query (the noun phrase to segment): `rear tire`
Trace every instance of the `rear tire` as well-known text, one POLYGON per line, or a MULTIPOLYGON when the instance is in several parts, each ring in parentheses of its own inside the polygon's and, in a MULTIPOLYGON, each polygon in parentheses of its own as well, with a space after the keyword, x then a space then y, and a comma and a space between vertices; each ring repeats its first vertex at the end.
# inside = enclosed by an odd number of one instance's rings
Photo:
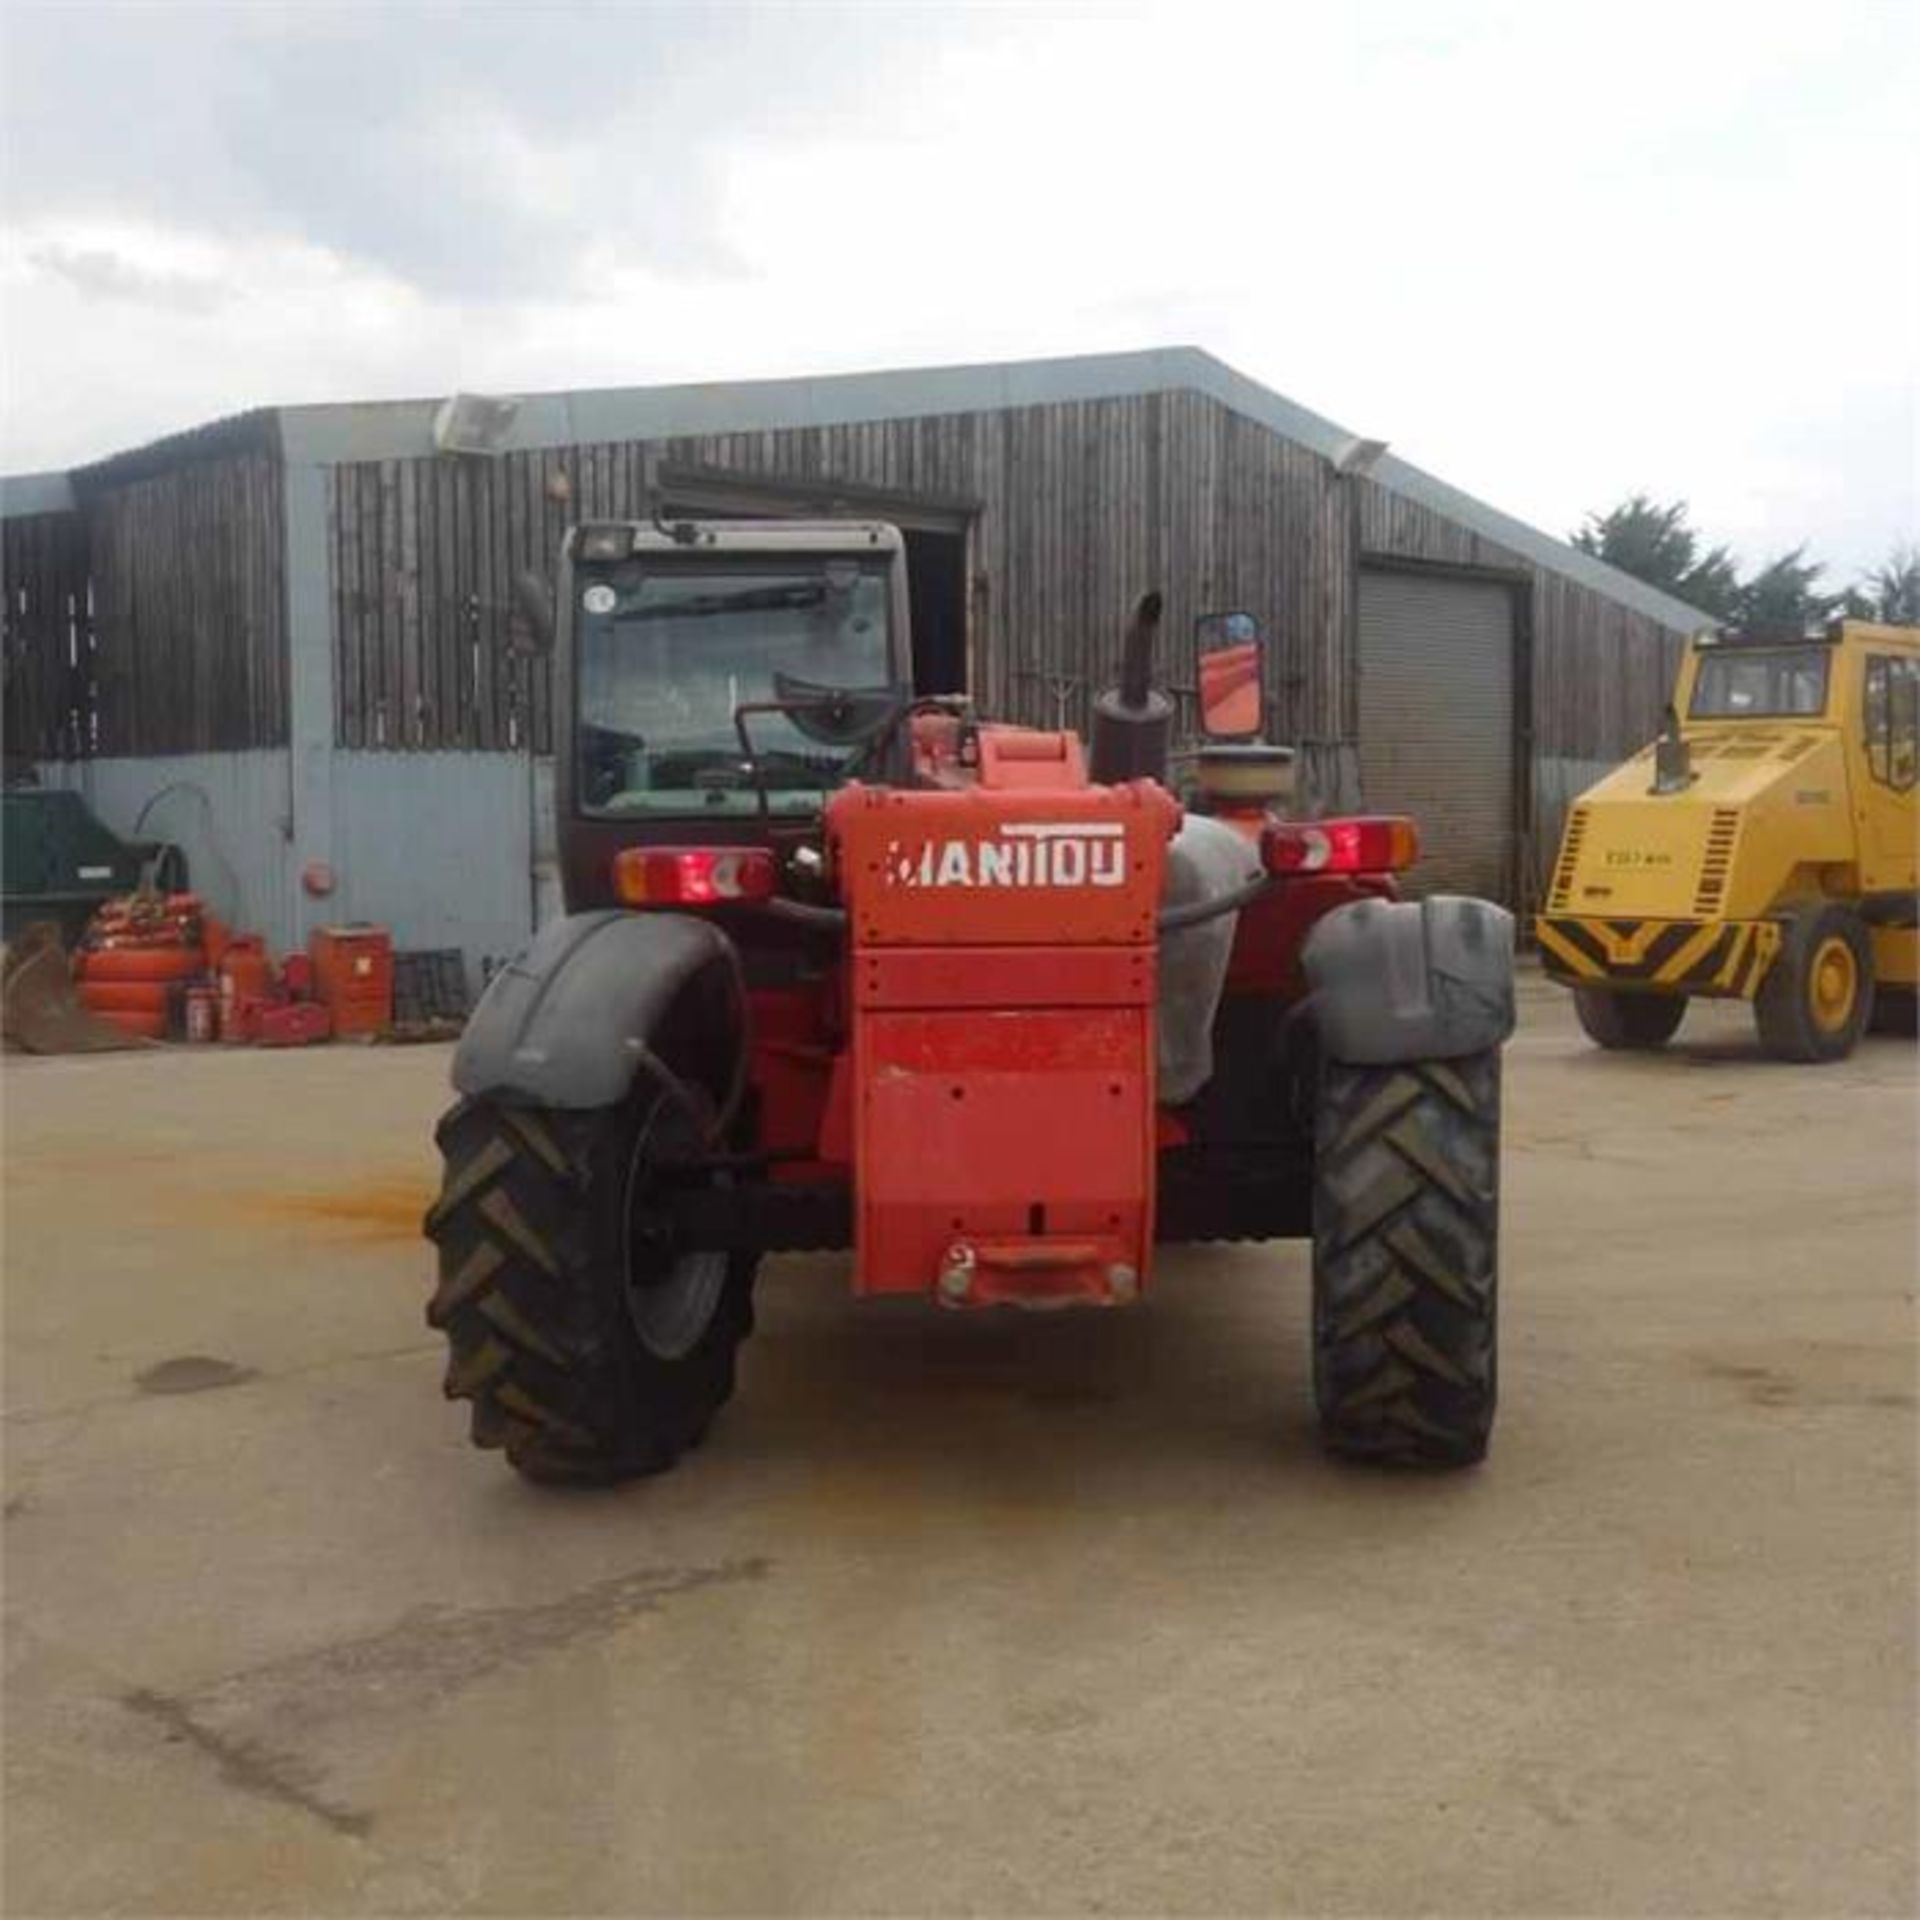
POLYGON ((1871 1018, 1874 995, 1871 940, 1858 914, 1842 906, 1825 906, 1805 910, 1789 924, 1776 957, 1760 987, 1754 1003, 1756 1026, 1762 1047, 1776 1058, 1802 1064, 1840 1060, 1852 1052, 1871 1018))
POLYGON ((1331 1452, 1350 1459, 1444 1468, 1474 1465, 1487 1451, 1496 1405, 1497 1257, 1501 1063, 1497 1049, 1457 1059, 1374 1067, 1327 1064, 1316 1128, 1313 1266, 1314 1379, 1322 1441, 1331 1452))
POLYGON ((503 1450, 519 1473, 541 1482, 605 1483, 664 1470, 699 1439, 734 1387, 736 1350, 752 1326, 753 1255, 674 1253, 653 1239, 647 1199, 663 1157, 683 1150, 696 1131, 673 1103, 656 1095, 613 1108, 571 1113, 479 1099, 456 1104, 436 1130, 445 1165, 442 1191, 425 1224, 438 1249, 439 1282, 425 1316, 449 1341, 446 1397, 469 1400, 474 1444, 503 1450))
POLYGON ((1599 987, 1574 988, 1575 1009, 1582 1028, 1594 1043, 1608 1050, 1653 1050, 1665 1044, 1679 1028, 1686 1010, 1688 996, 1676 994, 1630 993, 1599 987))

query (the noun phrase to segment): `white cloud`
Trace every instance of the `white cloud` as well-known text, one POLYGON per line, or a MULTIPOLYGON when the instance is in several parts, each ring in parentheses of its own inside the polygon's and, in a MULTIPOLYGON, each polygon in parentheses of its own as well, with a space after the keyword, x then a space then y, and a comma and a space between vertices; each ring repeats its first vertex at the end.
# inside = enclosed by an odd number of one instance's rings
POLYGON ((585 17, 407 14, 384 61, 370 18, 187 35, 216 76, 222 151, 182 123, 175 147, 89 155, 80 192, 30 156, 1 288, 8 466, 68 462, 255 402, 732 377, 1190 342, 1555 532, 1636 486, 1690 499, 1697 522, 1752 560, 1806 536, 1845 578, 1915 527, 1916 256, 1911 105, 1920 79, 1911 9, 1837 0, 1812 17, 1777 5, 1376 5, 1159 11, 599 10, 585 17), (304 63, 315 77, 283 122, 278 109, 304 63))

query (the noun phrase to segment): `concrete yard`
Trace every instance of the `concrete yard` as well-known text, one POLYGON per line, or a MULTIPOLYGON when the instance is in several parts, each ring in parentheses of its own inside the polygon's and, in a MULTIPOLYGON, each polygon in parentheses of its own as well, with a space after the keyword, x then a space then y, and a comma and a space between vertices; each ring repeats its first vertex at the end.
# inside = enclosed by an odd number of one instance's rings
POLYGON ((1489 1465, 1463 1478, 1388 1478, 1323 1462, 1309 1438, 1304 1248, 1195 1251, 1167 1259, 1149 1302, 1124 1314, 973 1318, 852 1302, 834 1260, 778 1261, 764 1275, 739 1398, 682 1470, 608 1495, 539 1493, 469 1447, 421 1316, 430 1256, 418 1236, 448 1055, 443 1048, 8 1061, 5 1076, 5 1908, 10 1914, 1100 1912, 1898 1914, 1916 1904, 1915 1047, 1881 1039, 1833 1069, 1762 1062, 1740 1009, 1698 1009, 1667 1056, 1604 1057, 1579 1038, 1567 1002, 1535 979, 1510 1059, 1501 1423, 1489 1465))

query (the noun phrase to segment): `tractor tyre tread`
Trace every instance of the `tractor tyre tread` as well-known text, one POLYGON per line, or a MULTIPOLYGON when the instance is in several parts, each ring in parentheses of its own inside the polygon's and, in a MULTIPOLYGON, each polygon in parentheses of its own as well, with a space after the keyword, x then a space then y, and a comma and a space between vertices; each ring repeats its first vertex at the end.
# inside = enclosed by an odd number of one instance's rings
POLYGON ((751 1327, 752 1256, 735 1256, 711 1322, 684 1359, 663 1362, 647 1352, 636 1335, 626 1302, 626 1235, 622 1212, 638 1120, 631 1106, 572 1113, 482 1100, 461 1099, 435 1130, 445 1166, 441 1193, 423 1223, 438 1255, 438 1279, 425 1319, 448 1340, 445 1395, 470 1402, 472 1439, 481 1448, 500 1449, 523 1477, 542 1483, 604 1484, 664 1470, 698 1441, 734 1387, 736 1349, 751 1327))
POLYGON ((1498 1049, 1461 1058, 1380 1066, 1326 1065, 1316 1131, 1312 1304, 1315 1392, 1323 1445, 1345 1459, 1453 1469, 1480 1462, 1487 1450, 1497 1398, 1497 1277, 1501 1064, 1498 1049))

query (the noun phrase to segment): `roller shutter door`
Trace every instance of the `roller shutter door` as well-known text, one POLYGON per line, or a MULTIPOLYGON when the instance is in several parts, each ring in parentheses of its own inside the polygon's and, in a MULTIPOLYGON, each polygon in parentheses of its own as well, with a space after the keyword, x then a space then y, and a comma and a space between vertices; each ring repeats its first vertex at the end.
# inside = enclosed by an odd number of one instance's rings
POLYGON ((1407 574, 1361 572, 1359 603, 1359 759, 1365 803, 1369 810, 1410 814, 1418 823, 1424 852, 1407 885, 1411 893, 1458 892, 1507 901, 1513 866, 1513 637, 1511 593, 1501 585, 1407 574))

